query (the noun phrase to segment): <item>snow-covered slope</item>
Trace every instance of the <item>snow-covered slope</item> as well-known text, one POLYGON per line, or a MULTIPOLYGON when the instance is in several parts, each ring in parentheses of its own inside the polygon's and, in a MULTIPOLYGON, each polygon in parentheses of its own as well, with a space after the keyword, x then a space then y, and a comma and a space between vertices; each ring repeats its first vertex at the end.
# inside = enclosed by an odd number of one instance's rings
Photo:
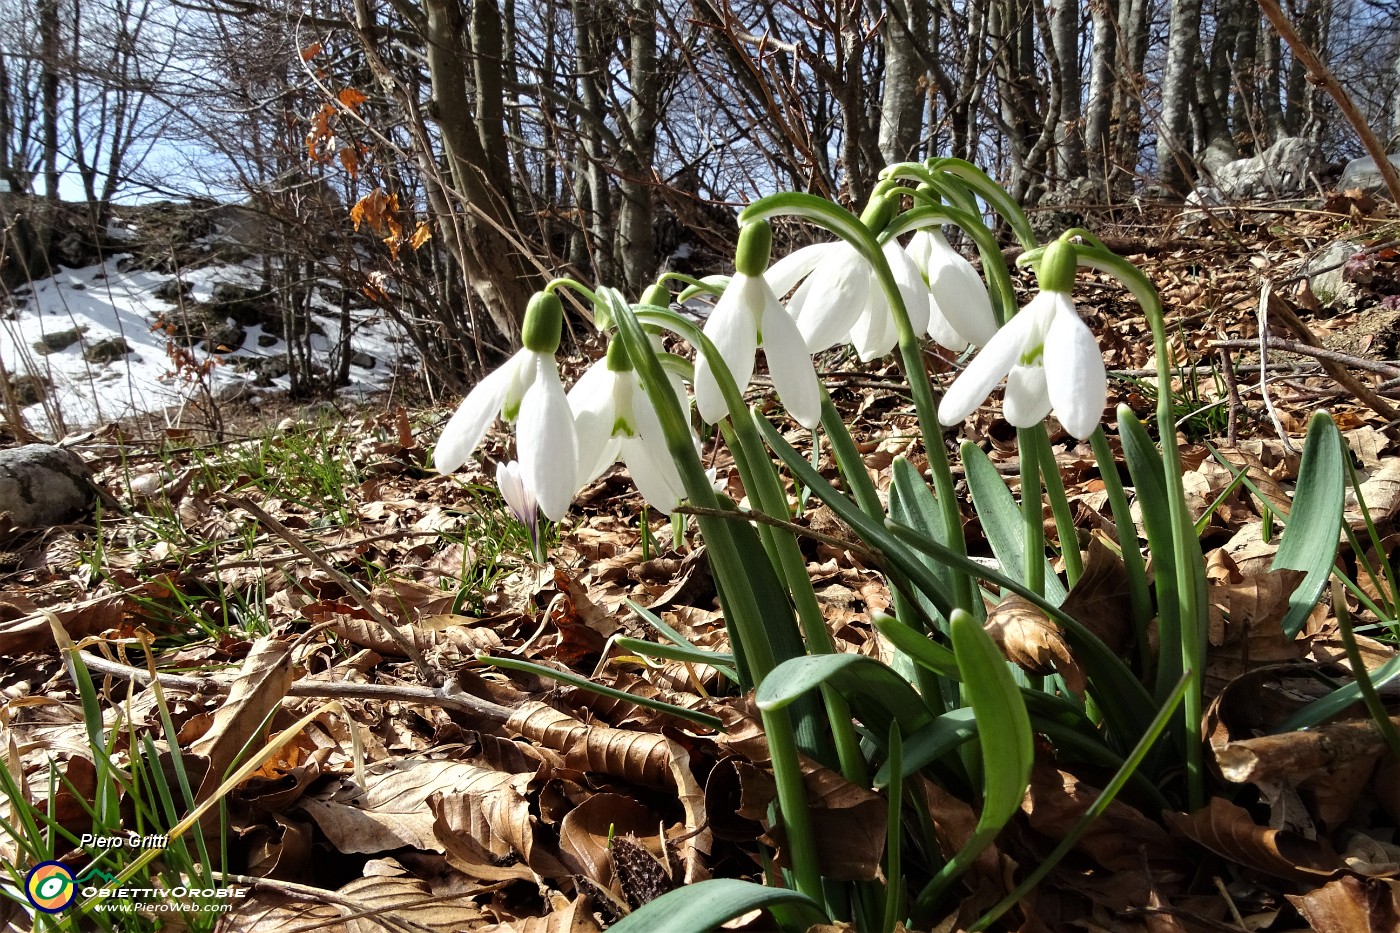
MULTIPOLYGON (((69 270, 16 291, 0 308, 0 359, 25 404, 23 412, 31 428, 46 433, 54 427, 47 412, 57 405, 68 428, 88 426, 139 413, 158 412, 202 396, 206 390, 180 373, 167 347, 172 343, 189 346, 197 363, 210 358, 200 341, 156 327, 159 320, 176 321, 191 308, 211 308, 217 284, 257 289, 259 275, 252 260, 242 265, 210 265, 182 271, 179 278, 187 287, 181 295, 174 276, 132 267, 127 255, 116 255, 93 267, 69 270), (174 300, 155 297, 158 291, 174 300)), ((259 370, 251 365, 286 355, 287 343, 256 324, 235 327, 230 322, 229 334, 245 333, 241 345, 217 354, 220 360, 203 379, 215 398, 257 398, 289 388, 288 376, 277 375, 258 387, 259 370)), ((385 388, 404 342, 396 328, 375 310, 353 310, 351 384, 340 391, 362 395, 385 388)), ((311 337, 314 358, 323 367, 340 331, 340 313, 317 293, 312 317, 322 334, 311 337)), ((280 367, 262 366, 263 382, 280 367)))

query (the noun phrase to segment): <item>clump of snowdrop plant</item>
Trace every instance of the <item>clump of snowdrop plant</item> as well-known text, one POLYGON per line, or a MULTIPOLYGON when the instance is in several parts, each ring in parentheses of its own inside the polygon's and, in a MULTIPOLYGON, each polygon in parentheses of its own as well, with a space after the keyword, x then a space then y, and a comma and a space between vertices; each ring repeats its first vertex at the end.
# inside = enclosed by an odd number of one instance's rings
MULTIPOLYGON (((890 166, 862 217, 814 196, 790 192, 763 198, 742 212, 733 277, 696 282, 682 295, 720 292, 703 328, 672 310, 664 288, 632 305, 617 290, 557 279, 530 302, 523 349, 474 389, 442 433, 435 460, 444 473, 465 463, 497 416, 514 423, 520 468, 498 474, 508 502, 532 515, 531 494, 550 519, 562 519, 572 494, 621 458, 649 503, 692 513, 710 563, 734 654, 712 659, 755 699, 767 735, 784 856, 763 887, 732 879, 701 882, 661 897, 615 924, 617 933, 707 930, 756 907, 770 906, 785 931, 836 921, 866 933, 930 927, 956 908, 960 876, 1018 812, 1029 782, 1036 732, 1056 743, 1056 759, 1117 768, 1103 792, 1053 855, 1019 875, 1015 888, 970 928, 986 929, 1037 883, 1130 779, 1161 808, 1192 809, 1203 803, 1200 678, 1207 621, 1203 557, 1182 489, 1162 307, 1147 277, 1082 229, 1038 245, 1020 208, 986 175, 960 159, 890 166), (1114 450, 1101 427, 1108 389, 1103 359, 1071 296, 1083 266, 1120 280, 1141 304, 1158 347, 1158 447, 1132 411, 1118 410, 1119 446, 1135 484, 1157 572, 1149 582, 1114 450), (1074 439, 1090 442, 1109 500, 1132 604, 1135 641, 1124 658, 1060 606, 1082 573, 1078 538, 1045 424, 1051 413, 1074 439), (893 663, 835 651, 792 521, 793 493, 804 489, 832 508, 883 570, 893 603, 872 620, 893 663), (905 458, 892 463, 887 494, 878 492, 849 432, 816 376, 812 356, 842 343, 871 359, 896 350, 918 420, 927 473, 905 458), (826 838, 809 811, 803 756, 886 798, 889 816, 861 878, 824 876, 821 849, 853 842, 826 838), (1082 677, 1015 668, 983 628, 987 608, 1009 593, 1031 606, 1066 640, 1082 677), (979 446, 964 442, 959 453, 971 502, 960 502, 943 432, 971 415, 1005 378, 1003 414, 1019 430, 1020 503, 979 446), (595 306, 610 348, 565 397, 554 361, 562 317, 558 287, 573 287, 595 306), (904 782, 917 778, 976 788, 980 815, 966 844, 942 851, 904 782), (785 412, 831 452, 840 475, 833 483, 746 397, 760 347, 785 412), (989 204, 1015 231, 1040 288, 1019 312, 996 238, 977 208, 989 204), (730 447, 749 504, 741 509, 715 492, 700 455, 696 415, 730 447), (808 220, 835 237, 771 263, 771 217, 808 220), (957 378, 935 384, 924 365, 924 337, 967 356, 957 378), (982 525, 1000 569, 969 559, 962 535, 968 505, 982 525), (978 245, 990 290, 938 228, 957 225, 978 245), (1042 495, 1048 500, 1059 533, 1058 556, 1044 538, 1042 495), (662 350, 663 331, 694 348, 690 358, 662 350)), ((1323 413, 1309 431, 1297 501, 1276 564, 1305 572, 1284 624, 1291 635, 1316 603, 1335 557, 1342 501, 1340 434, 1323 413)), ((718 728, 711 715, 652 701, 694 728, 718 728)), ((618 644, 629 653, 673 657, 677 649, 628 638, 618 644)), ((556 673, 515 659, 494 659, 500 666, 556 673)), ((703 649, 687 647, 688 663, 707 657, 703 649)))

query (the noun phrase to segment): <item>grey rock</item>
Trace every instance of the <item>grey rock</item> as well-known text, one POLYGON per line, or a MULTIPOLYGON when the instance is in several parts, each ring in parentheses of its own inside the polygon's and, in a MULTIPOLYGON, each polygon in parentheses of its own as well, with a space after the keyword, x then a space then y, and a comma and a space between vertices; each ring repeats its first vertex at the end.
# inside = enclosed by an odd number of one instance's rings
POLYGON ((366 369, 374 369, 376 364, 376 358, 362 351, 356 351, 351 354, 350 363, 355 366, 366 369))
POLYGON ((132 348, 123 337, 113 337, 108 339, 100 340, 86 347, 83 352, 84 361, 95 363, 110 363, 121 359, 132 352, 132 348))
POLYGON ((92 506, 95 496, 95 488, 83 460, 71 451, 50 445, 33 444, 0 451, 0 513, 9 513, 13 524, 22 528, 40 528, 68 522, 82 515, 92 506))
MULTIPOLYGON (((1349 162, 1344 168, 1337 185, 1339 192, 1358 188, 1368 193, 1387 193, 1387 188, 1374 159, 1366 156, 1349 162)), ((1400 171, 1400 153, 1389 157, 1392 164, 1400 171)))
POLYGON ((193 285, 175 276, 159 284, 152 293, 154 298, 172 303, 178 303, 183 299, 189 296, 193 285))
POLYGON ((33 346, 35 351, 43 355, 61 351, 79 341, 87 329, 84 325, 59 331, 51 332, 43 335, 39 341, 34 342, 33 346))
POLYGON ((1214 173, 1217 186, 1225 197, 1240 199, 1297 194, 1303 191, 1318 160, 1319 155, 1316 145, 1309 140, 1295 137, 1284 137, 1256 157, 1231 161, 1214 173))
POLYGON ((1304 274, 1308 276, 1309 287, 1323 306, 1330 306, 1350 296, 1354 291, 1347 278, 1347 264, 1363 247, 1342 240, 1329 245, 1305 264, 1304 274))

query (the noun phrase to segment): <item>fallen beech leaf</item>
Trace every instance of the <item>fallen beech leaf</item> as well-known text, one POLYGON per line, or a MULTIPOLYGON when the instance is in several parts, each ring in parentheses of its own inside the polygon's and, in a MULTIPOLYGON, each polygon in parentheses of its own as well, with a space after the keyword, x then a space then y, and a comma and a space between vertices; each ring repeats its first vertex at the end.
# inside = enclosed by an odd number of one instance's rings
POLYGON ((668 739, 660 733, 633 732, 602 726, 591 726, 541 703, 530 703, 517 710, 505 727, 532 741, 565 754, 566 764, 583 771, 591 771, 625 778, 640 784, 656 787, 666 786, 669 769, 668 739))
POLYGON ((1060 608, 1095 634, 1117 655, 1126 651, 1134 636, 1130 585, 1122 560, 1096 535, 1091 538, 1087 551, 1083 574, 1070 591, 1060 608))
POLYGON ((1400 883, 1393 880, 1365 879, 1344 875, 1303 896, 1286 895, 1316 933, 1383 933, 1400 929, 1400 883))
MULTIPOLYGON (((1120 800, 1114 800, 1076 844, 1076 848, 1088 855, 1105 868, 1117 871, 1135 871, 1141 868, 1145 854, 1154 866, 1175 855, 1171 837, 1156 823, 1120 800)), ((1075 823, 1101 794, 1100 789, 1081 782, 1070 773, 1039 764, 1035 768, 1022 808, 1035 830, 1055 841, 1063 839, 1075 823)))
POLYGON ((1058 673, 1064 678, 1066 686, 1075 693, 1083 695, 1086 678, 1074 659, 1069 646, 1058 626, 1031 603, 1018 595, 1013 594, 1005 598, 988 613, 985 628, 1006 657, 1027 672, 1041 676, 1058 673))
POLYGON ((613 887, 613 866, 608 843, 613 836, 626 834, 647 840, 649 849, 659 852, 661 847, 658 835, 660 820, 652 810, 631 797, 614 794, 596 794, 565 816, 560 826, 560 848, 571 860, 568 868, 575 873, 585 875, 603 888, 613 887))
POLYGON ((270 712, 279 706, 292 682, 291 643, 285 640, 265 636, 253 644, 229 693, 228 698, 215 714, 213 723, 207 732, 190 746, 190 752, 206 758, 209 764, 197 796, 201 802, 222 783, 235 760, 254 737, 257 730, 264 728, 270 712))
POLYGON ((1343 867, 1341 860, 1325 840, 1309 841, 1287 830, 1272 830, 1256 825, 1247 811, 1220 797, 1213 797, 1207 807, 1190 814, 1167 812, 1163 817, 1173 830, 1221 856, 1240 864, 1288 880, 1313 883, 1332 875, 1343 867))

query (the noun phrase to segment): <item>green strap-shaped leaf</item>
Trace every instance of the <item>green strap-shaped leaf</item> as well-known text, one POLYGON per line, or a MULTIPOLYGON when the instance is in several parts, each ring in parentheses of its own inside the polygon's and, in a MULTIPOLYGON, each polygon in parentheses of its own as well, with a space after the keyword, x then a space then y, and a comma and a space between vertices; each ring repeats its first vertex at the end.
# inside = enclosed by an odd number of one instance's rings
POLYGON ((483 654, 478 656, 478 660, 505 669, 529 673, 559 682, 600 695, 632 703, 638 706, 667 713, 718 731, 723 731, 723 722, 718 718, 702 712, 687 709, 647 697, 638 696, 613 688, 600 685, 572 672, 558 670, 523 660, 492 656, 483 654))
POLYGON ((1289 598, 1289 607, 1282 624, 1286 637, 1295 638, 1320 598, 1334 564, 1339 544, 1345 499, 1346 471, 1343 459, 1345 446, 1335 423, 1327 412, 1319 411, 1311 419, 1302 457, 1293 506, 1271 569, 1291 569, 1304 572, 1305 577, 1289 598))
MULTIPOLYGON (((1016 502, 1007 485, 984 451, 974 444, 965 441, 960 448, 969 490, 983 531, 1004 574, 1025 583, 1025 543, 1022 531, 1023 520, 1021 507, 1016 502)), ((1067 596, 1064 585, 1046 560, 1044 574, 1044 595, 1047 600, 1058 607, 1067 596)), ((1035 490, 1036 504, 1039 508, 1039 490, 1035 490)))
POLYGON ((909 684, 896 672, 881 662, 863 655, 838 654, 800 657, 788 660, 776 667, 758 687, 755 700, 761 709, 774 710, 783 708, 818 687, 828 686, 840 693, 849 703, 853 711, 879 740, 886 736, 891 722, 898 722, 903 734, 911 734, 931 721, 925 705, 909 684))
POLYGON ((991 843, 1018 809, 1027 787, 1033 760, 1033 739, 1027 710, 1002 654, 990 636, 974 618, 960 610, 954 610, 949 621, 952 643, 963 677, 963 688, 976 721, 987 725, 978 734, 982 756, 983 796, 981 812, 971 838, 925 887, 917 900, 916 915, 926 917, 953 883, 991 843))
POLYGON ((736 879, 709 879, 671 891, 651 901, 610 927, 610 933, 656 933, 663 930, 669 933, 709 933, 725 923, 750 911, 785 905, 798 905, 820 915, 820 910, 815 902, 797 891, 768 887, 736 879))
MULTIPOLYGON (((892 464, 893 479, 889 496, 889 514, 892 519, 915 530, 947 547, 949 541, 935 495, 913 465, 906 458, 898 457, 892 464)), ((951 593, 955 585, 954 574, 949 567, 921 554, 920 559, 951 593)), ((925 612, 937 618, 938 612, 932 602, 920 597, 925 612)))

